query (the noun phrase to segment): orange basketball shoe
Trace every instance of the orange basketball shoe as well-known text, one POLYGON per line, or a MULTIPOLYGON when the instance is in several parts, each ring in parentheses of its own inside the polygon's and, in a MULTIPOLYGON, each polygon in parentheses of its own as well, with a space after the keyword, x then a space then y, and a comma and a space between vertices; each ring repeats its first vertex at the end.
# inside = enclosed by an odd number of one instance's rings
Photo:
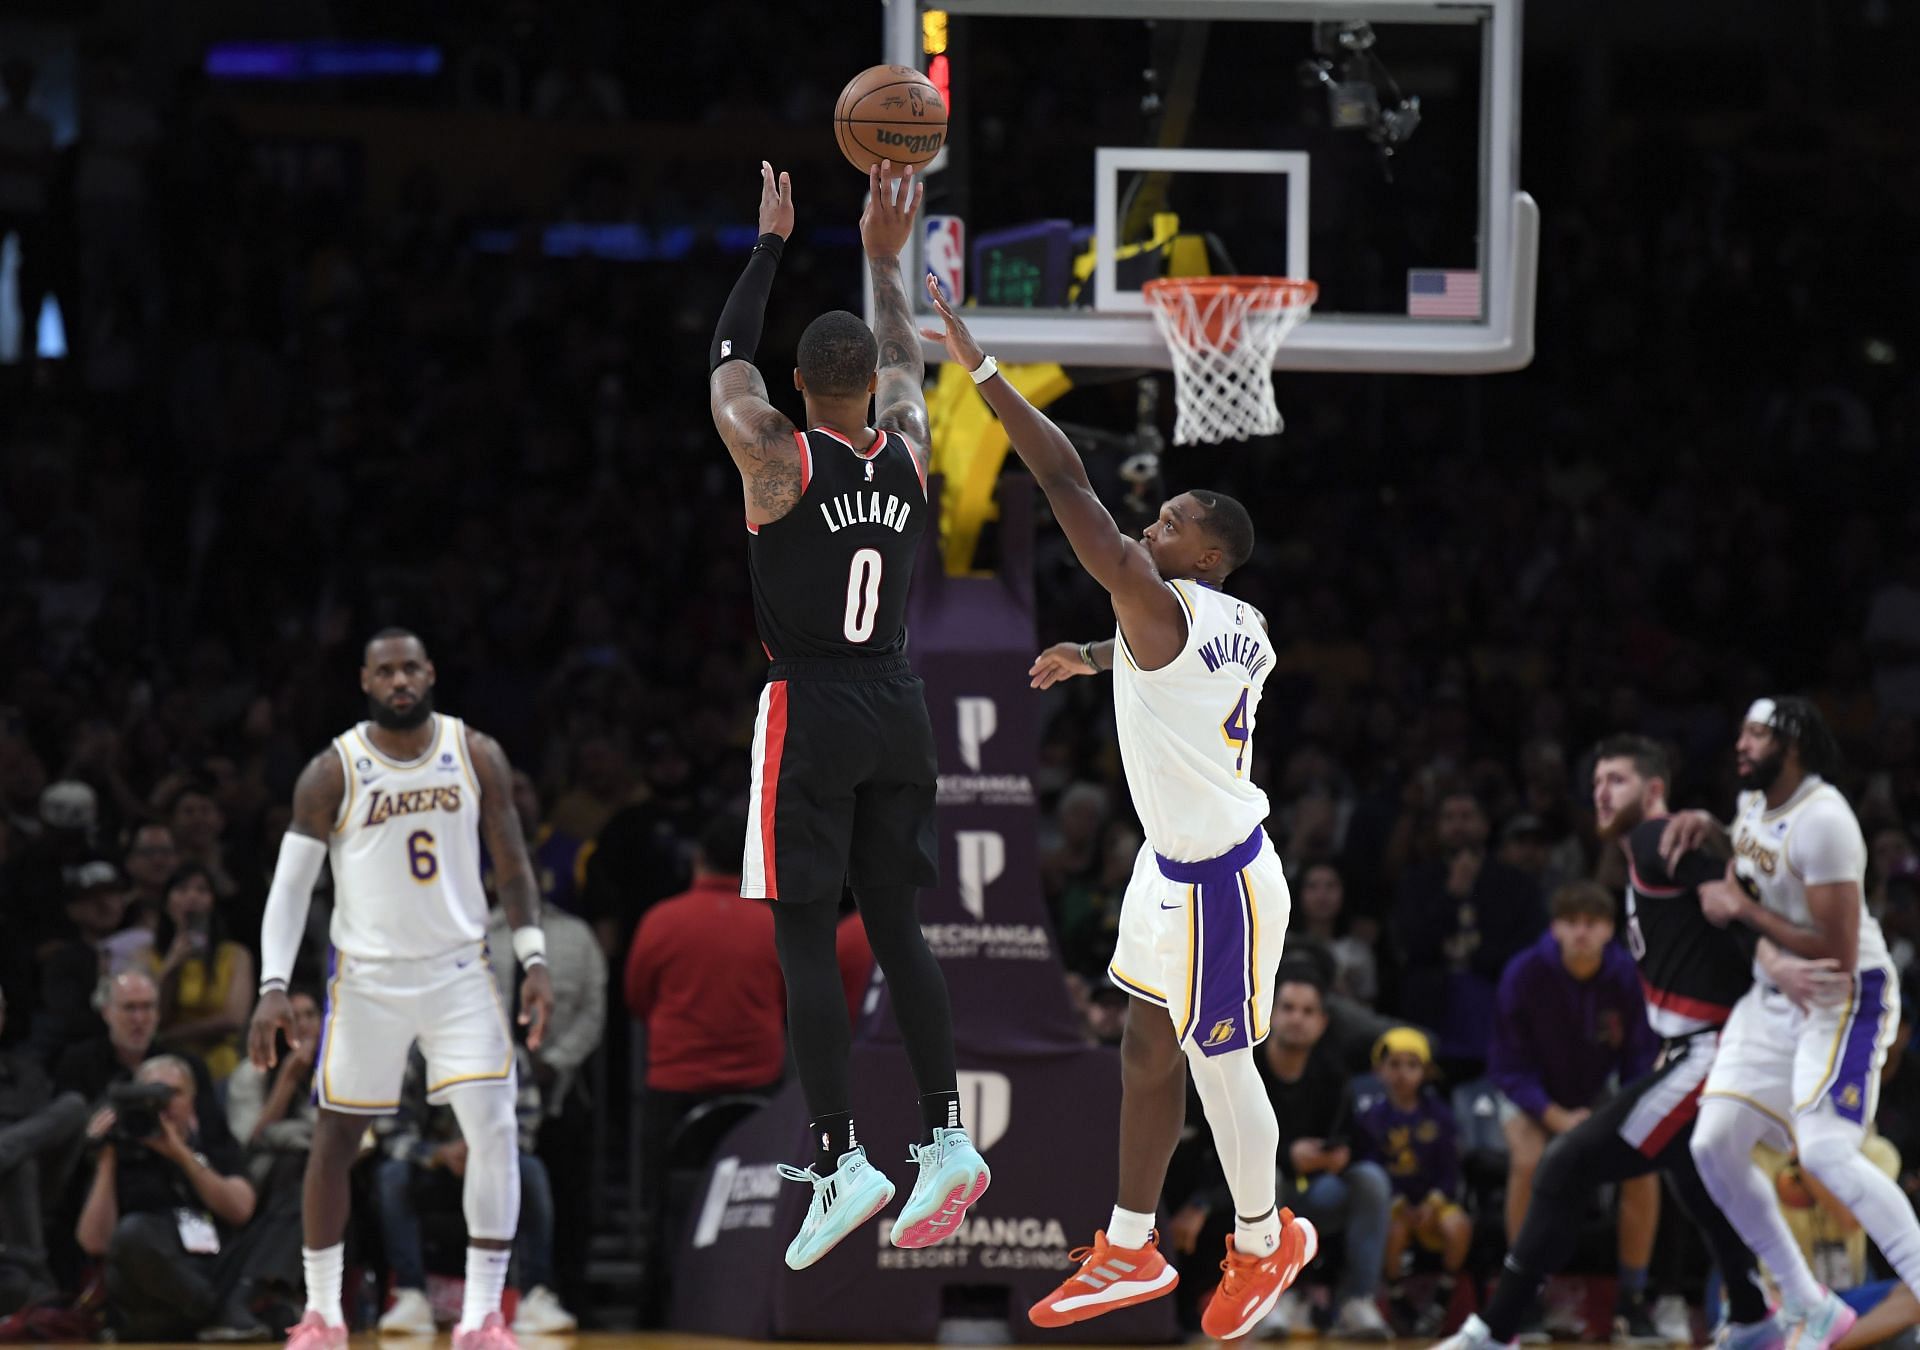
POLYGON ((1029 1318, 1035 1325, 1047 1328, 1059 1327, 1154 1299, 1171 1291, 1178 1284, 1178 1271, 1157 1251, 1157 1233, 1150 1235, 1146 1244, 1135 1249, 1112 1245, 1103 1230, 1097 1231, 1094 1244, 1073 1249, 1068 1258, 1081 1263, 1077 1272, 1029 1310, 1029 1318))
POLYGON ((1202 1329, 1208 1336, 1225 1341, 1248 1334, 1272 1309, 1280 1297, 1317 1253, 1317 1232, 1310 1220, 1296 1219, 1288 1209, 1278 1211, 1282 1229, 1277 1250, 1264 1258, 1237 1252, 1232 1235, 1226 1238, 1227 1255, 1220 1264, 1224 1276, 1202 1314, 1202 1329))

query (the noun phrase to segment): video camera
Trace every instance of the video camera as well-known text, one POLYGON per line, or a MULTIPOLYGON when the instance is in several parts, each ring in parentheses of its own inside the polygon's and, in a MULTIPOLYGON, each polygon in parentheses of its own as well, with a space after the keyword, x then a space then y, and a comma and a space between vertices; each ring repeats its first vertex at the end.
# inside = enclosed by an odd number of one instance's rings
POLYGON ((108 1137, 117 1144, 137 1143, 151 1138, 160 1132, 159 1114, 175 1094, 175 1088, 170 1084, 159 1082, 132 1082, 110 1085, 107 1095, 108 1104, 115 1113, 115 1122, 108 1137))

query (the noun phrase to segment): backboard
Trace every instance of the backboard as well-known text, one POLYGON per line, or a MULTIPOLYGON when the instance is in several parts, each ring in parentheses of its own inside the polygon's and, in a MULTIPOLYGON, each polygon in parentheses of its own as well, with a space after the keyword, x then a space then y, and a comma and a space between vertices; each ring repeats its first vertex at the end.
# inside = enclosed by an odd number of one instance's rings
POLYGON ((909 277, 932 268, 963 294, 973 332, 1002 360, 1166 369, 1171 362, 1142 301, 1140 286, 1153 276, 1239 273, 1307 277, 1320 284, 1320 304, 1275 356, 1275 368, 1468 373, 1516 369, 1531 360, 1538 212, 1517 184, 1521 0, 1432 3, 1408 0, 1024 0, 885 0, 885 60, 925 69, 949 92, 949 143, 925 172, 927 221, 909 277))

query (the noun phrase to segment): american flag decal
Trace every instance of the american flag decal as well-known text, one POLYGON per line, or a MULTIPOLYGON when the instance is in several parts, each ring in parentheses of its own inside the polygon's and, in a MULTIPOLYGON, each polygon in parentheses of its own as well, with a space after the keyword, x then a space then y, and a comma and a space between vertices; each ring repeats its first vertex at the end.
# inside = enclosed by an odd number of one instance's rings
POLYGON ((1408 273, 1407 294, 1407 311, 1410 317, 1453 317, 1480 318, 1482 309, 1482 278, 1477 270, 1410 269, 1408 273))

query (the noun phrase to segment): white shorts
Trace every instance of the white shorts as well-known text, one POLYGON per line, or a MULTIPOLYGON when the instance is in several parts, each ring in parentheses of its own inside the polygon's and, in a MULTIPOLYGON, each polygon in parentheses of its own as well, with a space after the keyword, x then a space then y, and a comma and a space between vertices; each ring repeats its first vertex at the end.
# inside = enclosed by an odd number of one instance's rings
POLYGON ((336 953, 327 990, 327 1004, 314 1080, 314 1103, 323 1109, 350 1114, 381 1115, 397 1109, 409 1052, 417 1039, 427 1062, 429 1101, 442 1102, 449 1091, 467 1084, 514 1083, 514 1055, 511 1037, 483 943, 478 943, 432 959, 372 959, 336 953))
POLYGON ((1776 1146, 1793 1148, 1793 1122, 1824 1111, 1863 1129, 1876 1112, 1881 1071, 1899 1022, 1900 982, 1889 966, 1873 965, 1856 972, 1844 1002, 1802 1013, 1777 989, 1757 983, 1734 1007, 1702 1096, 1737 1100, 1770 1119, 1776 1146))
POLYGON ((1291 900, 1280 860, 1263 830, 1256 829, 1246 842, 1221 857, 1194 865, 1160 860, 1150 845, 1143 846, 1123 900, 1116 949, 1108 970, 1115 984, 1130 994, 1168 1009, 1182 1043, 1192 1036, 1204 1053, 1217 1054, 1258 1044, 1267 1034, 1291 900))

